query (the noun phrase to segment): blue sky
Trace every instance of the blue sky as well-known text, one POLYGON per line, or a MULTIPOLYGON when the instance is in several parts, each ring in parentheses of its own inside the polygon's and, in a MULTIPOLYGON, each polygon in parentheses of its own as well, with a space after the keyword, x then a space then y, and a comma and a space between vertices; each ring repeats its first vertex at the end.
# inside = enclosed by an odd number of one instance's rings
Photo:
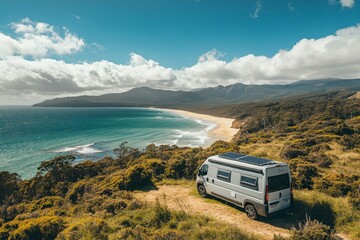
POLYGON ((318 0, 314 1, 266 0, 178 0, 66 1, 56 1, 1 0, 0 5, 0 104, 31 104, 48 98, 89 94, 100 94, 112 92, 122 92, 135 87, 146 86, 156 88, 180 90, 233 84, 239 82, 247 84, 284 84, 304 79, 335 78, 360 78, 360 0, 318 0))
POLYGON ((96 43, 104 46, 104 50, 95 52, 88 49, 77 54, 64 57, 68 62, 85 61, 93 61, 105 59, 117 63, 128 63, 130 52, 134 52, 146 58, 150 58, 167 67, 180 68, 195 64, 200 55, 214 48, 225 54, 224 59, 228 60, 249 54, 271 56, 281 49, 289 49, 298 41, 303 38, 318 38, 332 34, 338 29, 351 26, 360 23, 360 11, 357 3, 352 8, 344 7, 339 3, 332 3, 327 0, 307 1, 268 0, 259 1, 249 0, 131 0, 113 1, 35 1, 1 0, 0 5, 0 31, 10 34, 9 23, 19 21, 26 17, 37 22, 45 22, 51 25, 59 27, 64 26, 88 43, 96 43), (258 1, 261 6, 257 18, 252 18, 257 6, 258 1))

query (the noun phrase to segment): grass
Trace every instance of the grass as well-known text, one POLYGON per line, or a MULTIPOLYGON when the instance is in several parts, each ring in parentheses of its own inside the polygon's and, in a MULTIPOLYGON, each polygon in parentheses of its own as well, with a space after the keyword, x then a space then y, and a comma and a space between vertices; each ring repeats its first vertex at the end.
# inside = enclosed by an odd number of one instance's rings
MULTIPOLYGON (((307 190, 295 190, 294 193, 295 204, 292 214, 278 216, 271 218, 262 218, 259 220, 273 225, 289 229, 298 225, 298 222, 305 221, 306 215, 323 223, 332 227, 337 232, 344 233, 355 239, 360 238, 360 212, 354 209, 348 201, 347 197, 332 197, 320 192, 307 190)), ((215 198, 205 198, 204 201, 213 204, 220 204, 230 206, 226 202, 215 198)), ((190 194, 193 196, 200 198, 195 186, 192 186, 190 194)), ((230 204, 232 211, 239 212, 240 209, 233 205, 230 204)))
POLYGON ((280 155, 281 149, 282 149, 284 144, 280 142, 273 142, 269 143, 260 143, 244 145, 240 145, 239 152, 247 153, 248 154, 258 156, 260 157, 272 159, 280 161, 281 159, 280 155))
POLYGON ((257 239, 255 236, 245 233, 234 227, 219 222, 205 216, 188 214, 184 211, 173 211, 158 202, 154 205, 149 205, 120 214, 108 219, 109 227, 114 231, 109 235, 109 239, 137 239, 141 238, 152 239, 235 239, 257 239))
POLYGON ((167 179, 162 179, 161 181, 156 183, 157 186, 166 185, 176 185, 191 186, 195 186, 195 182, 193 180, 183 179, 175 179, 165 178, 167 179))
POLYGON ((295 219, 303 218, 305 213, 309 215, 312 219, 316 219, 326 224, 331 226, 338 232, 346 233, 355 239, 360 237, 360 212, 355 210, 348 202, 347 198, 343 198, 339 197, 337 198, 331 197, 325 194, 314 191, 307 191, 304 190, 300 191, 294 191, 294 197, 298 204, 297 208, 295 210, 294 215, 295 219))
POLYGON ((356 149, 350 150, 344 150, 342 146, 336 143, 333 143, 330 145, 332 149, 326 152, 329 156, 336 156, 337 160, 334 163, 333 167, 334 171, 339 172, 346 174, 356 174, 360 168, 360 161, 358 161, 360 158, 360 150, 356 149))

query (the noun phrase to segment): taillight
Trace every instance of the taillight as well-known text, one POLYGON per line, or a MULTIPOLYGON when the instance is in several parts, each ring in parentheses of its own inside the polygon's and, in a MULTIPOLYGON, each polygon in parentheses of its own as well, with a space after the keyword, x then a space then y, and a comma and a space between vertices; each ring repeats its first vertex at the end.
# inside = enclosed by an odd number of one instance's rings
POLYGON ((265 203, 268 203, 269 199, 268 185, 266 185, 265 199, 265 203))

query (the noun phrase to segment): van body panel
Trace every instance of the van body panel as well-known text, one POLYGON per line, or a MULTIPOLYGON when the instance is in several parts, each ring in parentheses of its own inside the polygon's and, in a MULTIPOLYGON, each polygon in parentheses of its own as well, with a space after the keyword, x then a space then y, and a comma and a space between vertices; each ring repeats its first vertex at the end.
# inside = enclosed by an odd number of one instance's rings
POLYGON ((269 198, 268 202, 269 206, 269 212, 270 214, 274 212, 282 210, 291 206, 291 180, 289 172, 288 166, 278 166, 276 167, 267 169, 266 172, 268 189, 269 193, 268 192, 269 198))

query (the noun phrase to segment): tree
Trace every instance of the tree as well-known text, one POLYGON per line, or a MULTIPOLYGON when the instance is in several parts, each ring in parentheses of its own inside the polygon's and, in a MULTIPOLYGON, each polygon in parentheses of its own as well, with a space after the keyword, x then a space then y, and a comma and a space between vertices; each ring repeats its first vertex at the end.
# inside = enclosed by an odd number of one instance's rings
POLYGON ((138 157, 140 154, 138 149, 126 146, 124 146, 128 143, 125 141, 120 144, 119 147, 114 149, 114 152, 118 159, 120 159, 126 157, 130 155, 133 155, 134 157, 138 157))
POLYGON ((68 174, 72 167, 72 163, 74 162, 75 158, 73 155, 67 155, 65 156, 60 156, 48 161, 41 162, 40 166, 38 167, 38 171, 37 176, 41 176, 45 174, 48 177, 57 182, 62 181, 68 180, 72 176, 68 174))
POLYGON ((18 174, 14 173, 10 173, 6 171, 2 171, 4 172, 0 172, 0 205, 2 205, 8 198, 11 195, 19 189, 19 184, 21 180, 20 176, 18 174))

